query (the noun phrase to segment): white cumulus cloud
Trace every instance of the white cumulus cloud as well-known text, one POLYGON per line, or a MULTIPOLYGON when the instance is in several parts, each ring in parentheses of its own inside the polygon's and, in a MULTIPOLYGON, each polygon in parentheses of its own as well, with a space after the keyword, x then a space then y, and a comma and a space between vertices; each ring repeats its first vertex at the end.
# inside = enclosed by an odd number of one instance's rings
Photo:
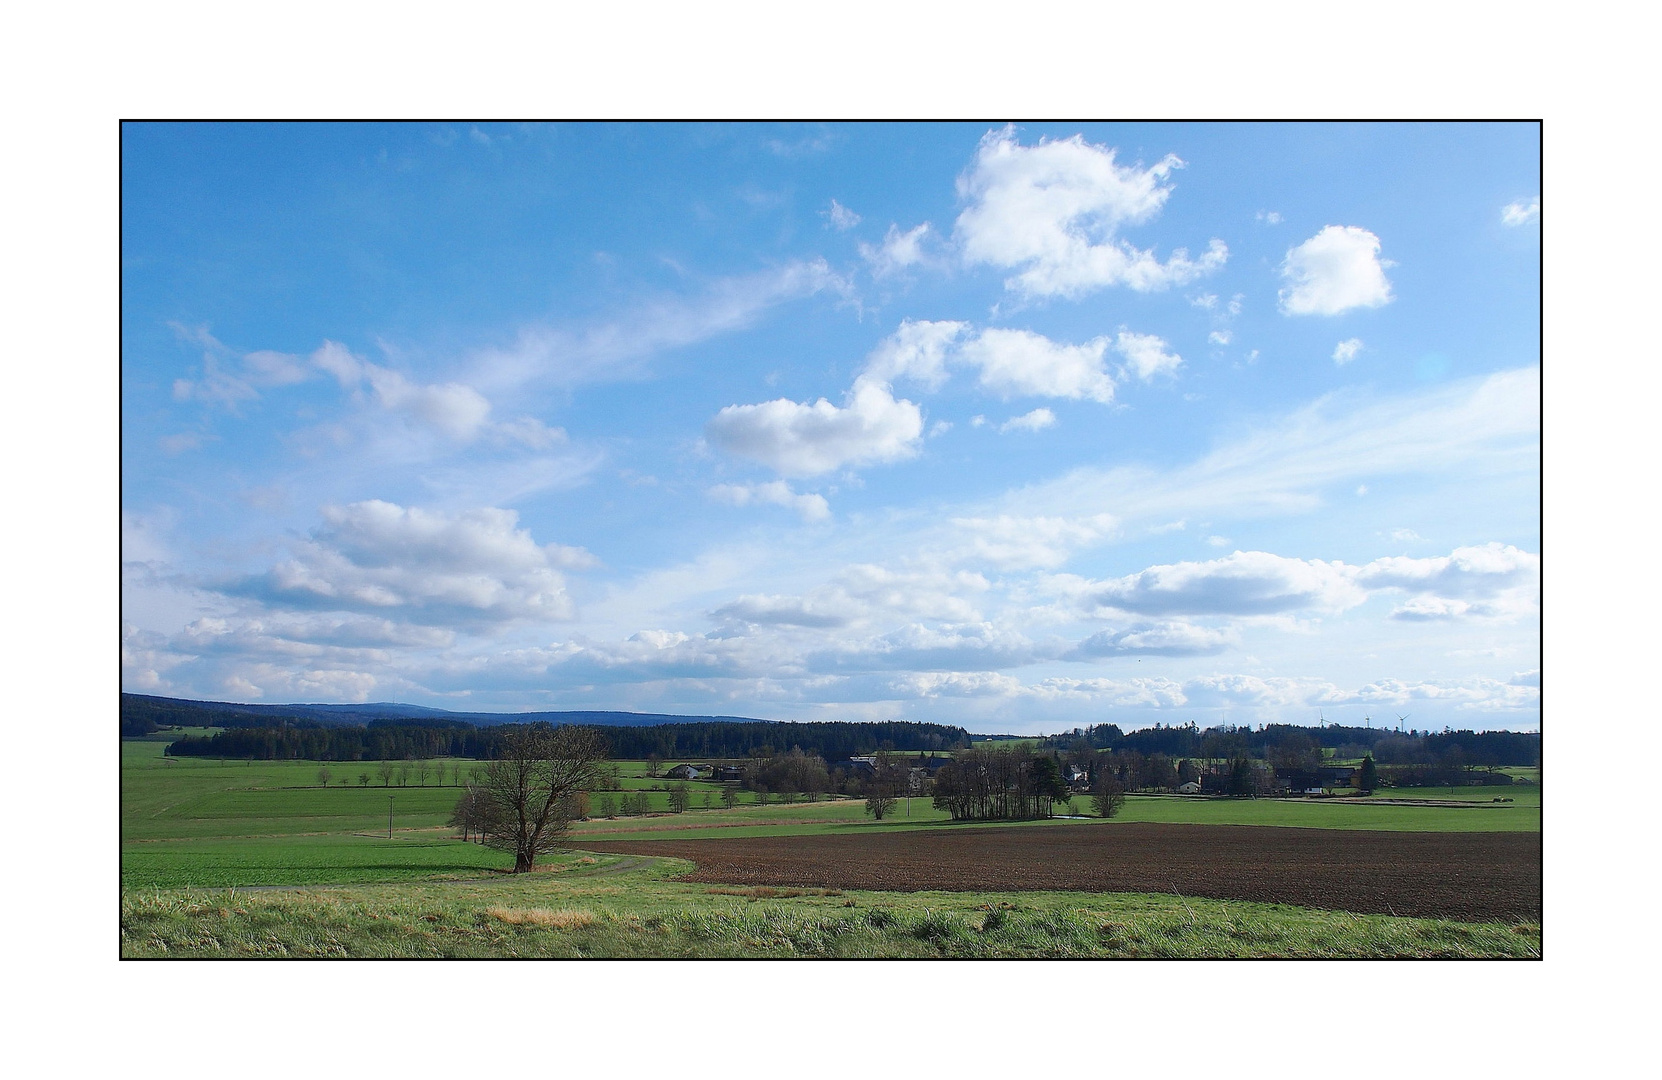
POLYGON ((1381 242, 1375 234, 1361 227, 1329 225, 1303 243, 1289 250, 1281 266, 1281 274, 1287 285, 1279 294, 1282 313, 1293 315, 1335 315, 1357 308, 1381 307, 1392 299, 1391 287, 1384 271, 1390 263, 1380 259, 1381 242))
MULTIPOLYGON (((1121 329, 1115 339, 1115 350, 1126 360, 1128 368, 1140 378, 1147 381, 1157 374, 1173 374, 1182 363, 1182 358, 1174 353, 1167 352, 1168 344, 1157 335, 1134 333, 1121 329)), ((1225 342, 1229 339, 1226 333, 1225 342)))
POLYGON ((902 233, 897 225, 892 224, 880 245, 875 246, 862 242, 859 246, 860 255, 870 264, 874 277, 883 278, 925 261, 927 256, 923 250, 923 241, 931 233, 931 226, 926 222, 902 233))
POLYGON ((948 378, 947 365, 949 350, 960 334, 968 328, 968 323, 952 321, 932 321, 907 319, 869 354, 863 374, 888 384, 903 378, 913 380, 932 390, 938 389, 948 378))
POLYGON ((987 518, 954 518, 950 523, 964 534, 964 555, 989 562, 1006 569, 1056 567, 1065 563, 1075 550, 1095 543, 1111 535, 1117 524, 1113 516, 1103 513, 1085 517, 1066 517, 1001 515, 987 518))
POLYGON ((840 204, 836 199, 832 199, 828 210, 822 212, 828 219, 830 225, 840 231, 845 231, 858 225, 862 219, 861 215, 840 204))
POLYGON ((1104 582, 1086 595, 1099 607, 1147 615, 1265 615, 1310 608, 1339 612, 1361 604, 1368 594, 1354 582, 1351 569, 1343 564, 1283 557, 1260 551, 1235 553, 1221 559, 1154 566, 1120 579, 1104 582))
POLYGON ((971 166, 958 180, 958 193, 967 205, 957 219, 955 231, 965 262, 1018 270, 1005 286, 1032 297, 1075 296, 1101 287, 1123 285, 1142 292, 1188 283, 1223 266, 1228 248, 1215 238, 1206 253, 1195 260, 1178 248, 1164 264, 1149 250, 1139 250, 1118 236, 1120 229, 1153 219, 1170 195, 1169 175, 1185 163, 1171 154, 1149 167, 1118 165, 1113 148, 1087 143, 1081 136, 1022 147, 1011 126, 985 135, 971 166))
POLYGON ((816 476, 845 466, 892 462, 917 454, 924 421, 919 407, 908 400, 897 400, 882 380, 864 377, 858 379, 841 407, 822 398, 811 405, 782 399, 751 405, 733 405, 722 409, 706 426, 709 440, 732 454, 762 463, 785 477, 816 476))
POLYGON ((1101 631, 1081 641, 1064 659, 1087 659, 1123 655, 1197 656, 1215 654, 1238 642, 1238 635, 1233 629, 1214 629, 1180 621, 1162 621, 1133 625, 1120 630, 1110 629, 1101 631))
POLYGON ((1540 220, 1541 204, 1539 195, 1527 200, 1520 200, 1506 205, 1502 210, 1502 222, 1509 227, 1517 227, 1540 220))
POLYGON ((1107 404, 1113 400, 1114 382, 1105 369, 1104 355, 1110 340, 1103 336, 1081 345, 1062 344, 1026 330, 988 328, 959 351, 963 361, 980 369, 980 385, 1006 397, 1026 395, 1093 400, 1107 404))
POLYGON ((323 509, 324 525, 295 547, 291 556, 257 578, 246 581, 234 590, 276 606, 363 612, 444 626, 451 620, 500 621, 532 618, 567 619, 574 615, 561 570, 595 567, 597 560, 581 548, 536 543, 512 510, 486 507, 452 514, 372 500, 323 509))
POLYGON ((491 406, 484 396, 471 387, 457 383, 425 385, 414 383, 398 372, 360 359, 339 343, 327 341, 310 357, 314 365, 335 377, 343 389, 357 391, 367 381, 375 399, 385 408, 405 413, 458 441, 468 441, 477 436, 489 417, 491 406))
POLYGON ((1357 338, 1351 338, 1340 342, 1336 346, 1331 357, 1337 365, 1343 365, 1353 360, 1363 347, 1362 341, 1357 338))
POLYGON ((753 504, 771 504, 791 508, 800 514, 804 521, 821 521, 830 517, 830 511, 826 499, 818 493, 799 494, 793 491, 787 482, 781 480, 766 483, 717 485, 708 489, 708 494, 718 501, 741 507, 753 504))
POLYGON ((1055 415, 1050 409, 1041 407, 1022 415, 1010 419, 1000 426, 999 430, 1002 434, 1017 431, 1036 432, 1052 426, 1056 421, 1055 415))
POLYGON ((1503 619, 1531 615, 1539 608, 1540 556, 1511 546, 1493 542, 1483 545, 1456 548, 1450 555, 1425 558, 1391 557, 1378 559, 1361 568, 1356 579, 1368 588, 1400 590, 1416 594, 1390 614, 1392 618, 1413 621, 1439 621, 1470 617, 1503 619))

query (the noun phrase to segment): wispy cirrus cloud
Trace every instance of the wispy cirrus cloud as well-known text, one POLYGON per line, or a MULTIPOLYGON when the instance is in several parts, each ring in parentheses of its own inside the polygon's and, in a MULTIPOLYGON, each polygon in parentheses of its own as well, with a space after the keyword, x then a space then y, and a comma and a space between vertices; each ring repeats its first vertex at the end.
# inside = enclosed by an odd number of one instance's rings
POLYGON ((715 279, 694 296, 655 296, 636 301, 624 315, 584 327, 564 327, 536 324, 520 330, 511 346, 480 349, 471 357, 468 383, 488 393, 535 385, 568 386, 597 381, 640 377, 647 361, 658 353, 746 328, 776 305, 828 291, 846 295, 851 287, 823 258, 795 261, 752 274, 715 279))

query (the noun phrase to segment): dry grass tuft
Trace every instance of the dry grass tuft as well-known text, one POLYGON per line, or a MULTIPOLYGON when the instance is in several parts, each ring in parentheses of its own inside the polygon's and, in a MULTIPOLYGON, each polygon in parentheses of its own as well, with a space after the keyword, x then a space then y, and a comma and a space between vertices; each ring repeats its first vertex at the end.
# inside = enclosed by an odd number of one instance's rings
POLYGON ((485 915, 511 925, 526 925, 556 929, 577 929, 593 925, 599 921, 598 916, 589 911, 583 910, 537 908, 523 909, 494 906, 484 910, 485 915))

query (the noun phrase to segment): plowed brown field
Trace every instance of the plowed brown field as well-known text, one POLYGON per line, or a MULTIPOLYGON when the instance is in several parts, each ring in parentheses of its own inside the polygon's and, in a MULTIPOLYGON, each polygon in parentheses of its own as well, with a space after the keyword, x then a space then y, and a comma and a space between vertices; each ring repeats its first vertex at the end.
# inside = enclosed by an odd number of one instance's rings
POLYGON ((1272 902, 1345 911, 1473 920, 1539 920, 1542 903, 1541 837, 1539 833, 1405 833, 1234 826, 1107 823, 1006 828, 941 827, 912 831, 875 830, 856 835, 636 841, 573 841, 572 846, 598 851, 685 858, 697 866, 684 880, 713 883, 904 891, 984 891, 1057 890, 1176 893, 1210 898, 1272 902))

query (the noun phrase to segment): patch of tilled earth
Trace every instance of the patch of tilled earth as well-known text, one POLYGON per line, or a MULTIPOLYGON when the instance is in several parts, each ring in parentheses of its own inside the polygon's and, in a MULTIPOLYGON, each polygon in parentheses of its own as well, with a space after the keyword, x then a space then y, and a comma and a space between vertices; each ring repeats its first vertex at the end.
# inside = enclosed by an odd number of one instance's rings
POLYGON ((696 869, 682 880, 713 883, 902 891, 990 891, 1057 890, 1176 893, 1217 899, 1272 902, 1346 911, 1481 921, 1539 920, 1542 906, 1541 838, 1539 833, 1406 833, 1264 827, 1105 823, 1101 825, 1004 828, 937 827, 923 830, 801 836, 638 841, 572 841, 572 846, 610 853, 671 856, 695 861, 696 869))

